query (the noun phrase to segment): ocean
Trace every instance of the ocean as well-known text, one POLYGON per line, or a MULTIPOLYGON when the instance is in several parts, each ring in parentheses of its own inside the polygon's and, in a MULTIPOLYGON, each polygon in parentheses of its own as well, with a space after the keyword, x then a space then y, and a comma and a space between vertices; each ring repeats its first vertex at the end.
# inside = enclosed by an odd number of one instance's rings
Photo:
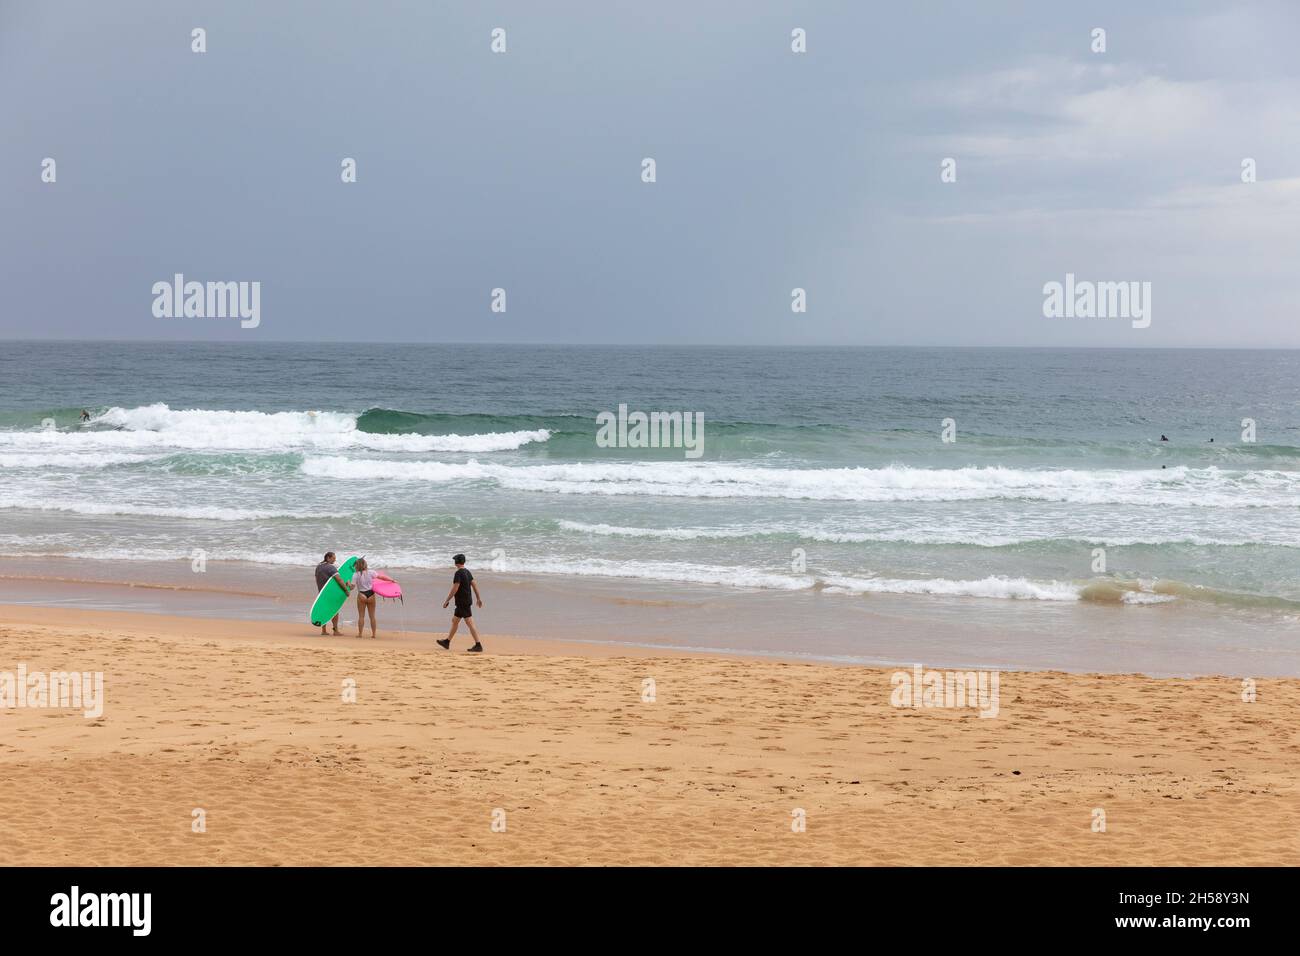
POLYGON ((367 554, 373 566, 442 570, 455 550, 469 554, 471 567, 554 582, 635 583, 642 592, 679 595, 700 587, 745 594, 815 594, 819 608, 852 607, 891 594, 919 609, 932 601, 976 617, 991 607, 1096 604, 1141 617, 1173 604, 1222 621, 1294 631, 1300 610, 1300 353, 1285 351, 834 348, 715 348, 456 345, 9 342, 0 351, 0 554, 16 558, 189 564, 199 551, 209 564, 310 568, 325 550, 367 554), (599 415, 630 411, 679 413, 703 421, 697 458, 682 447, 605 447, 597 441, 599 415))

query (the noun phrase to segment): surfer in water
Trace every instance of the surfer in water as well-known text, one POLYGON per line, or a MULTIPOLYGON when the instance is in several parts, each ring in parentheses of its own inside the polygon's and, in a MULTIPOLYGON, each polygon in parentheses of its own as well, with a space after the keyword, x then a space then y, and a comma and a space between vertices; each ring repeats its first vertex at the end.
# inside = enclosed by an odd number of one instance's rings
POLYGON ((483 603, 473 576, 465 566, 466 558, 464 554, 457 554, 452 558, 456 567, 452 587, 443 605, 444 610, 455 599, 455 608, 448 637, 435 641, 438 645, 450 651, 450 644, 457 631, 459 623, 463 619, 467 625, 475 641, 469 652, 482 652, 483 650, 475 625, 472 620, 472 605, 477 598, 477 605, 481 610, 483 603))
POLYGON ((358 638, 363 637, 364 624, 368 610, 372 640, 376 637, 376 595, 373 584, 376 580, 393 582, 392 579, 381 573, 371 571, 365 558, 363 557, 357 560, 354 566, 354 585, 357 590, 358 612, 358 638))
POLYGON ((89 411, 83 408, 80 415, 80 422, 85 423, 90 421, 91 417, 89 411))
MULTIPOLYGON (((318 593, 332 577, 347 593, 352 587, 341 578, 335 565, 336 556, 334 552, 327 552, 322 562, 315 567, 315 579, 318 593)), ((332 622, 334 636, 340 635, 339 626, 339 615, 335 613, 332 622)), ((327 636, 326 626, 322 625, 321 636, 327 636)))

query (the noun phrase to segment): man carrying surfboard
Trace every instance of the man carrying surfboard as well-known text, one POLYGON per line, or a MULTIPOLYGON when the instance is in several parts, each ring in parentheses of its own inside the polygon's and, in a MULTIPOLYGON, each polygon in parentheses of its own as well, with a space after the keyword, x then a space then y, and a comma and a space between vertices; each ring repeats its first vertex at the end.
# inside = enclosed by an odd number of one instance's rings
MULTIPOLYGON (((326 553, 322 562, 315 567, 315 577, 318 593, 332 577, 343 589, 345 594, 351 590, 352 586, 343 580, 334 563, 336 559, 335 553, 331 551, 326 553)), ((333 634, 339 637, 339 616, 336 612, 332 620, 333 634)), ((326 627, 322 621, 321 628, 321 636, 327 636, 326 627)))
POLYGON ((473 576, 465 566, 466 558, 464 554, 457 554, 452 558, 456 568, 451 589, 443 605, 444 610, 455 599, 455 607, 448 638, 436 640, 436 644, 450 651, 450 642, 456 633, 459 623, 463 619, 469 628, 475 642, 468 652, 478 653, 484 651, 472 618, 472 605, 476 598, 479 609, 484 606, 473 576))

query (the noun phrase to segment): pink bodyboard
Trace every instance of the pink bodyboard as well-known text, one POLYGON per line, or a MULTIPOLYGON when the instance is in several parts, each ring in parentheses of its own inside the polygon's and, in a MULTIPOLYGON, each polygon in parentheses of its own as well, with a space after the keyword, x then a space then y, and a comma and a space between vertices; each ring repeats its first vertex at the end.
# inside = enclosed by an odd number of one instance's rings
POLYGON ((395 582, 380 580, 377 579, 373 581, 373 588, 377 596, 388 598, 402 598, 402 592, 400 586, 395 582))

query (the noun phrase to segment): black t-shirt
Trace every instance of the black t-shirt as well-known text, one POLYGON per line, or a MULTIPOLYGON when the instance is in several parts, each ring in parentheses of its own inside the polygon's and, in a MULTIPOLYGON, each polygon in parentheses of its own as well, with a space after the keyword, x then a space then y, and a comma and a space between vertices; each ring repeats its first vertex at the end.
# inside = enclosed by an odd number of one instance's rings
POLYGON ((453 582, 460 585, 454 597, 455 605, 460 606, 471 606, 472 600, 471 582, 474 576, 465 568, 460 568, 455 571, 453 582))

